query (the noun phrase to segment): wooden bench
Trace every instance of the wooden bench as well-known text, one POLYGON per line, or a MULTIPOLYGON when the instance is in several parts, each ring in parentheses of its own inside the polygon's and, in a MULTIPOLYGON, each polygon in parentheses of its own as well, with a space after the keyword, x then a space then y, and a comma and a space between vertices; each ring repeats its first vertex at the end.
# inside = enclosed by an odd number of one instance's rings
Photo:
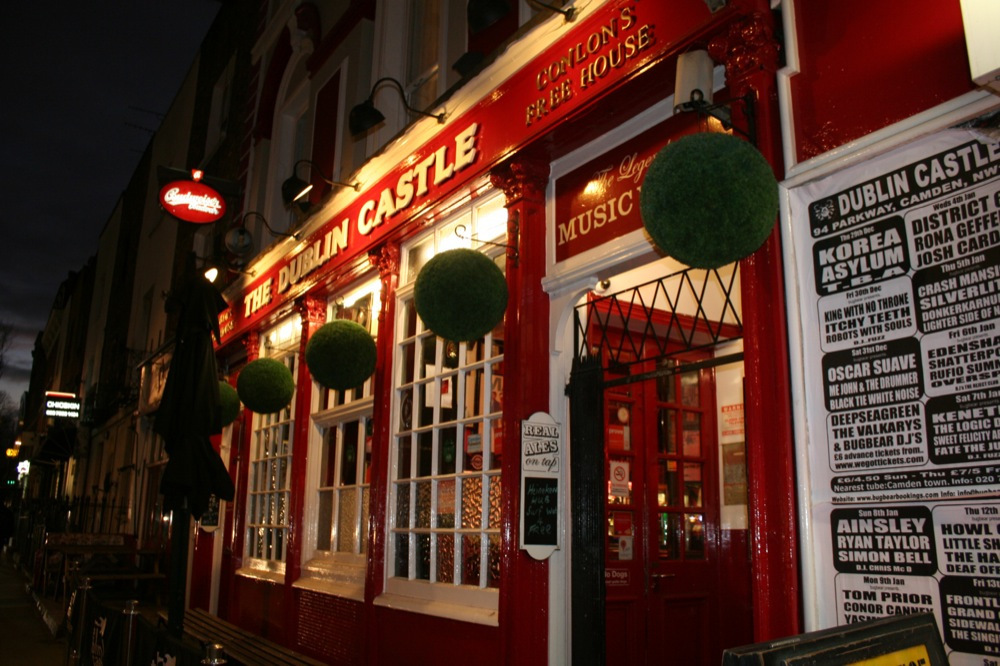
POLYGON ((187 609, 184 615, 183 632, 204 645, 213 643, 222 645, 229 662, 252 666, 295 665, 324 666, 324 662, 319 661, 297 653, 257 635, 242 629, 220 618, 201 609, 187 609))

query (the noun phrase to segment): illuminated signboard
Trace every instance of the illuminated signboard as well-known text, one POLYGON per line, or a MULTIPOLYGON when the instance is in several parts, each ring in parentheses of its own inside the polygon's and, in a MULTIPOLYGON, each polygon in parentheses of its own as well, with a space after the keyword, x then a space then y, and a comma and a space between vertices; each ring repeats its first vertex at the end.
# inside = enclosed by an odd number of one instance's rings
POLYGON ((81 406, 81 402, 75 394, 56 392, 46 392, 45 398, 45 417, 71 418, 76 419, 80 417, 81 406))
POLYGON ((165 184, 160 192, 160 204, 169 214, 183 221, 199 224, 211 223, 217 221, 225 214, 226 208, 224 199, 216 190, 200 182, 201 172, 196 170, 192 173, 193 179, 189 181, 175 181, 165 184))
MULTIPOLYGON (((614 90, 634 74, 667 55, 675 42, 657 37, 654 27, 668 24, 675 36, 696 35, 714 19, 703 3, 644 3, 638 8, 633 0, 609 0, 600 10, 574 24, 563 36, 461 114, 451 118, 433 140, 419 147, 365 189, 354 200, 334 214, 266 272, 259 273, 229 300, 231 307, 219 316, 223 345, 303 293, 319 275, 328 274, 377 245, 402 224, 425 212, 432 202, 444 200, 487 168, 504 160, 592 102, 614 90)), ((638 221, 634 186, 616 195, 614 214, 638 221)), ((583 246, 567 248, 571 253, 581 251, 583 246)), ((571 217, 586 213, 586 209, 571 213, 571 217)), ((612 211, 607 206, 601 210, 610 215, 612 211)), ((597 241, 596 234, 585 241, 597 241)))

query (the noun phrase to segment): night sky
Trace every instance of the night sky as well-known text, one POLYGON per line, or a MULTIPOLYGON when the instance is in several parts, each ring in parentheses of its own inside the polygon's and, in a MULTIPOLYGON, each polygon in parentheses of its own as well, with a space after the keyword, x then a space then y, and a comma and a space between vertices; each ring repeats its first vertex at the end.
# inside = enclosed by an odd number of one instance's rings
POLYGON ((16 404, 28 386, 34 340, 45 325, 56 291, 71 271, 79 270, 96 253, 100 234, 152 136, 172 102, 220 5, 217 0, 60 0, 56 2, 0 2, 0 231, 0 321, 11 325, 15 333, 0 386, 16 404))

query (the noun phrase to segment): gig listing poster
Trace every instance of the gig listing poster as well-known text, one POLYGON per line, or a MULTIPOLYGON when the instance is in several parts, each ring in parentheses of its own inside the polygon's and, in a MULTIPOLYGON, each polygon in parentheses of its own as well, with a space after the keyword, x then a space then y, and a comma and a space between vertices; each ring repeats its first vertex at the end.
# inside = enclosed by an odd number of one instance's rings
POLYGON ((934 611, 952 665, 1000 664, 1000 141, 972 129, 948 129, 788 191, 784 242, 793 326, 801 326, 802 377, 798 457, 811 524, 810 562, 818 620, 823 628, 913 612, 934 611))

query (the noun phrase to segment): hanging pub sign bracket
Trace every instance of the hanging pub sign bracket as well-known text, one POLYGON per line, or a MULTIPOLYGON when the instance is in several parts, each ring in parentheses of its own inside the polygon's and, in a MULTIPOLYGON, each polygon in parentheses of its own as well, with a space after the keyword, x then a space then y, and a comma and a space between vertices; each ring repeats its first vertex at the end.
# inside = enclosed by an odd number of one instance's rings
POLYGON ((513 244, 506 244, 483 240, 472 236, 468 234, 466 225, 462 224, 456 226, 455 231, 455 235, 460 239, 487 245, 504 248, 507 250, 507 256, 513 260, 515 266, 518 266, 519 256, 518 246, 519 228, 519 214, 517 210, 512 213, 513 218, 511 224, 512 228, 513 244))

